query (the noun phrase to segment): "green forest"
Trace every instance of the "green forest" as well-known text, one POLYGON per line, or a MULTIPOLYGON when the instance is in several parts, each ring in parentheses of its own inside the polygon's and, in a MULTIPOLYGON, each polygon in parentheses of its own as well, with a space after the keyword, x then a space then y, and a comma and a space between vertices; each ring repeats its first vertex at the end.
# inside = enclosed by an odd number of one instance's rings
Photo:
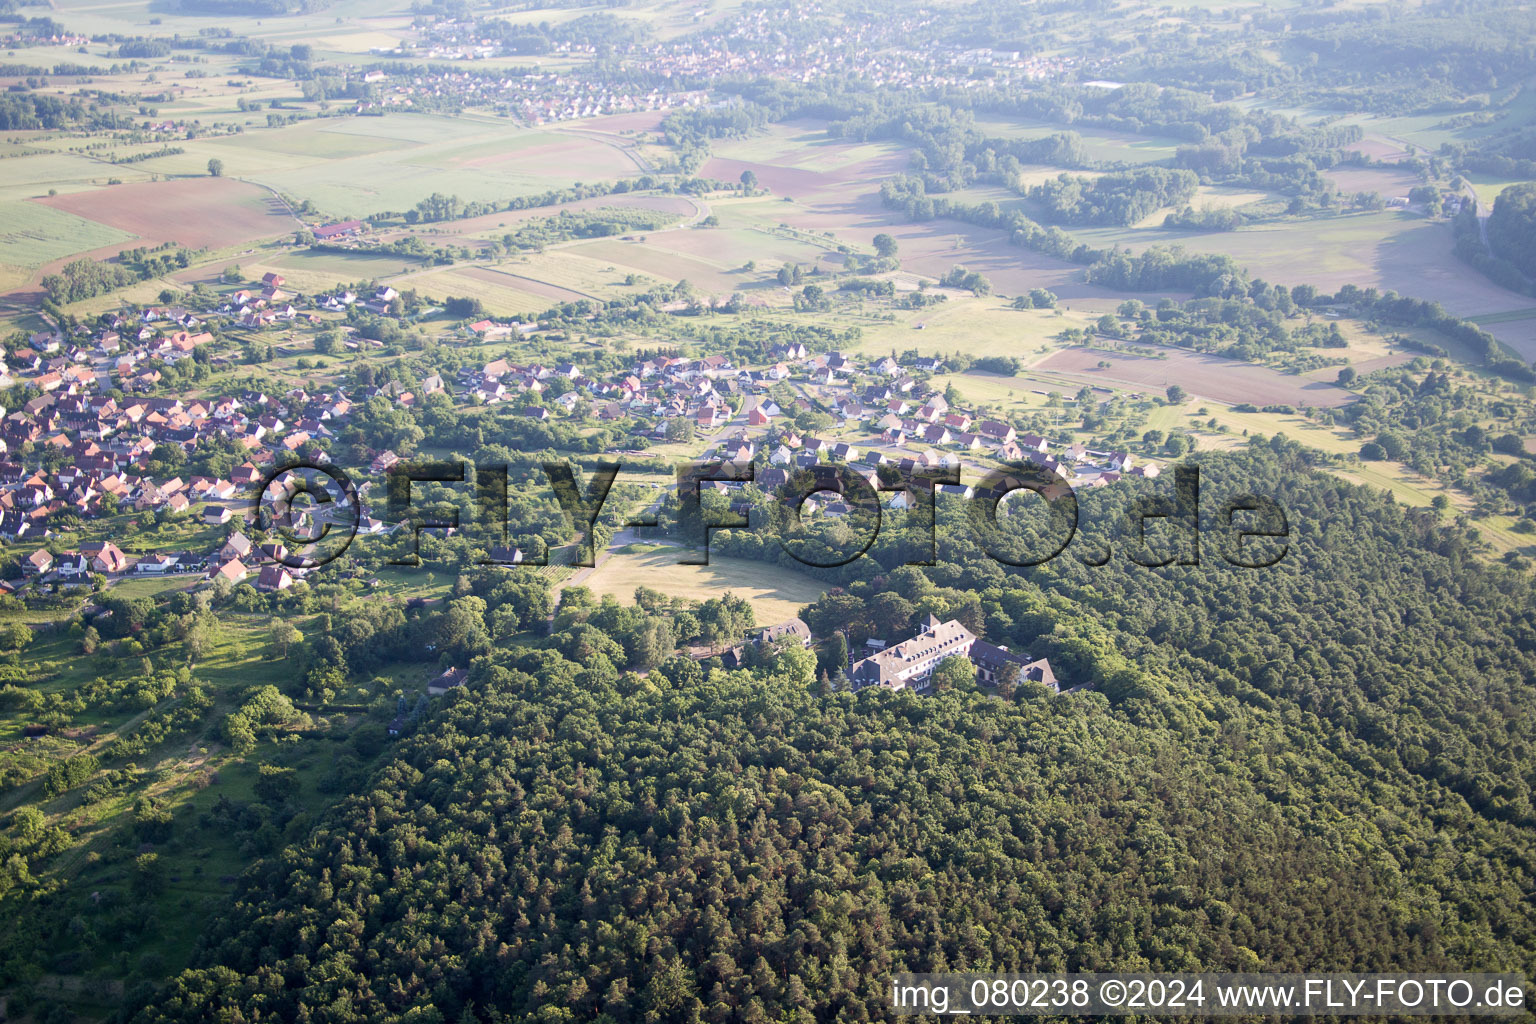
MULTIPOLYGON (((1022 687, 1008 697, 960 687, 924 699, 907 693, 839 692, 796 647, 734 673, 673 658, 645 676, 593 666, 592 605, 569 608, 544 644, 490 650, 473 660, 472 684, 419 724, 366 783, 296 842, 246 873, 233 912, 212 924, 193 967, 124 1015, 127 1020, 860 1020, 885 1016, 880 979, 895 970, 1435 970, 1463 966, 1532 972, 1532 824, 1529 707, 1536 641, 1529 581, 1470 559, 1465 536, 1372 492, 1315 473, 1303 451, 1279 438, 1200 461, 1212 502, 1242 490, 1273 495, 1289 513, 1288 556, 1270 570, 1235 570, 1210 549, 1199 566, 1146 569, 1117 558, 1098 568, 1066 556, 1034 570, 1006 570, 948 528, 939 563, 926 571, 865 559, 858 579, 823 598, 832 619, 911 614, 950 591, 967 594, 989 635, 1049 655, 1063 677, 1098 689, 1051 697, 1022 687)), ((1134 493, 1100 490, 1083 509, 1096 537, 1114 539, 1134 493)), ((90 928, 92 909, 79 893, 72 908, 90 928)), ((39 928, 28 941, 68 942, 39 928)))
POLYGON ((1504 189, 1497 198, 1487 224, 1488 243, 1494 254, 1508 261, 1528 278, 1536 276, 1536 184, 1523 184, 1504 189))

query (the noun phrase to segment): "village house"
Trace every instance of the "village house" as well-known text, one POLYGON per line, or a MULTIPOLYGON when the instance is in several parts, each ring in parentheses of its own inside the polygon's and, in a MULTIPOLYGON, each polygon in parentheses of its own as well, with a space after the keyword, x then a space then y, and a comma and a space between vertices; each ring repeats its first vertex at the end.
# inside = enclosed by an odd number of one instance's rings
POLYGON ((448 668, 428 682, 427 691, 430 696, 439 696, 464 685, 468 675, 468 670, 464 668, 448 668))
POLYGON ((811 630, 804 621, 797 617, 776 624, 761 628, 756 635, 755 642, 759 644, 773 643, 791 637, 797 640, 804 646, 809 646, 812 640, 811 630))
POLYGON ((135 573, 143 575, 163 575, 174 570, 178 564, 178 559, 171 555, 159 553, 153 553, 142 557, 135 563, 134 568, 135 573))
POLYGON ((249 572, 245 564, 238 558, 229 558, 209 571, 209 578, 215 581, 225 579, 232 583, 237 583, 245 579, 249 572))
POLYGON ((289 589, 295 581, 292 575, 287 568, 277 565, 266 565, 261 570, 258 576, 257 589, 262 592, 269 593, 289 589))
POLYGON ((63 552, 54 563, 54 572, 63 577, 76 578, 89 574, 92 570, 90 557, 78 551, 63 552))
POLYGON ((249 556, 253 549, 253 543, 244 535, 238 532, 231 535, 217 553, 218 558, 221 562, 233 559, 243 559, 249 556))
POLYGON ((80 552, 89 558, 91 571, 108 574, 118 574, 128 569, 128 557, 111 542, 92 542, 81 545, 80 552))

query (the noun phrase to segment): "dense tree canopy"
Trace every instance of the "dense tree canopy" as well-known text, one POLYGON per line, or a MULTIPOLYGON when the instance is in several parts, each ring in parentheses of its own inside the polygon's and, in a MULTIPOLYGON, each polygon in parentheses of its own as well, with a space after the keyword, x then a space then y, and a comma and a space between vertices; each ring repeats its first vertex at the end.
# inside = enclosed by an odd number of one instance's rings
POLYGON ((1496 255, 1509 261, 1527 276, 1536 277, 1536 183, 1526 183, 1505 188, 1497 198, 1487 224, 1488 242, 1496 255))
MULTIPOLYGON (((135 1020, 457 1020, 610 1019, 800 1020, 883 1016, 885 976, 898 969, 1532 969, 1536 937, 1526 903, 1533 852, 1529 706, 1536 651, 1530 583, 1470 561, 1463 536, 1396 508, 1389 498, 1314 473, 1290 444, 1258 442, 1249 454, 1205 459, 1211 501, 1238 490, 1274 495, 1290 515, 1289 555, 1270 571, 1233 569, 1210 539, 1200 566, 1147 570, 1118 559, 1095 569, 1069 554, 1025 575, 981 557, 957 522, 936 568, 895 570, 867 561, 859 583, 824 599, 809 621, 876 619, 892 630, 950 589, 973 596, 986 635, 1048 656, 1068 683, 1095 682, 1099 691, 1052 697, 1022 690, 1009 701, 961 685, 936 695, 816 692, 797 654, 729 674, 672 658, 645 677, 585 669, 598 647, 575 638, 599 620, 592 605, 545 649, 495 649, 475 660, 470 685, 401 747, 398 757, 306 839, 252 870, 233 913, 213 927, 198 967, 174 980, 135 1020)), ((1084 499, 1086 523, 1117 523, 1134 489, 1111 487, 1084 499)))

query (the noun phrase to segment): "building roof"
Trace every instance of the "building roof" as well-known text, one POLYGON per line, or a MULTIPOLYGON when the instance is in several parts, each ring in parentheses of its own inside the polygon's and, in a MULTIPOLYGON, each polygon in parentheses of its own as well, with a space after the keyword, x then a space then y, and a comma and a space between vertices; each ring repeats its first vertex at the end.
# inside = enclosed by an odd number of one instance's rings
POLYGON ((277 565, 267 565, 262 567, 258 579, 257 588, 264 591, 282 589, 291 585, 293 581, 292 576, 285 567, 277 565))
POLYGON ((813 636, 809 627, 802 619, 797 617, 786 621, 765 627, 758 634, 758 643, 770 643, 791 635, 799 637, 803 642, 809 642, 813 636))
POLYGON ((956 620, 941 622, 930 614, 923 630, 912 638, 886 648, 856 663, 850 676, 859 686, 878 685, 898 688, 924 680, 936 663, 945 657, 968 654, 977 637, 956 620))
POLYGON ((464 668, 449 668, 430 680, 428 684, 429 691, 435 690, 444 691, 462 686, 467 678, 468 670, 464 668))
POLYGON ((247 567, 238 559, 230 559, 213 572, 213 577, 223 577, 236 582, 243 580, 248 573, 247 567))
POLYGON ((347 220, 314 229, 313 235, 318 239, 324 239, 361 231, 363 227, 363 222, 356 220, 347 220))
POLYGON ((1019 666, 1019 678, 1039 682, 1055 692, 1060 687, 1046 659, 1030 660, 1027 655, 1019 655, 977 637, 957 620, 941 622, 933 615, 928 615, 922 631, 910 639, 874 652, 853 665, 849 676, 858 687, 877 685, 895 689, 923 685, 939 662, 951 657, 967 657, 990 677, 1004 666, 1010 664, 1019 666))

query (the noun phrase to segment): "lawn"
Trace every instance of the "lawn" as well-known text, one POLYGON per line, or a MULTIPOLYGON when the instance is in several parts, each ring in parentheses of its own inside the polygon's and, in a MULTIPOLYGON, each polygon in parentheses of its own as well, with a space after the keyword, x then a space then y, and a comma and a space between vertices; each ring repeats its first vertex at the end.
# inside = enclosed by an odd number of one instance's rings
POLYGON ((1006 410, 1025 406, 1044 407, 1048 396, 1037 392, 1057 391, 1069 400, 1078 388, 1070 386, 1051 386, 1049 382, 1018 376, 1010 377, 991 374, 949 374, 934 377, 934 386, 942 391, 951 386, 955 387, 963 398, 965 407, 988 406, 1006 410))
POLYGON ((130 598, 139 597, 153 597, 162 593, 195 587, 205 580, 200 573, 165 576, 146 576, 142 578, 130 578, 113 585, 110 589, 111 596, 130 598))

